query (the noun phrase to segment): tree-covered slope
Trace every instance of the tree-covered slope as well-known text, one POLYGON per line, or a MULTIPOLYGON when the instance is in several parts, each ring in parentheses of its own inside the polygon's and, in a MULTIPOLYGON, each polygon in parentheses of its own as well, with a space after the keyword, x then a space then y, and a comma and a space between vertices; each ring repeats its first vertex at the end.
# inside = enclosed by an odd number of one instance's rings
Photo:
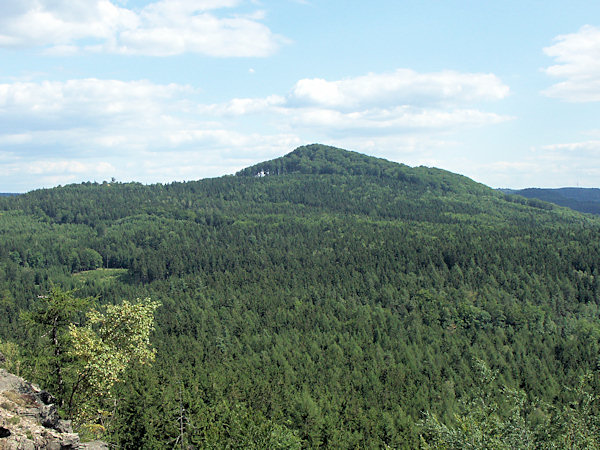
MULTIPOLYGON (((19 318, 20 311, 28 309, 56 283, 107 303, 149 295, 163 305, 157 312, 158 326, 153 341, 158 350, 155 367, 135 369, 124 379, 107 437, 123 448, 172 446, 181 433, 181 409, 186 411, 185 441, 198 447, 274 448, 315 447, 345 448, 418 447, 421 420, 427 410, 450 423, 477 386, 474 364, 483 361, 498 374, 495 383, 526 392, 526 417, 533 424, 571 404, 574 395, 564 386, 575 386, 582 375, 596 369, 600 335, 599 306, 600 220, 541 202, 505 195, 458 175, 436 169, 410 167, 330 147, 311 144, 278 159, 253 166, 233 176, 164 185, 110 183, 73 185, 0 199, 0 339, 18 344, 22 366, 29 376, 50 384, 41 361, 43 337, 28 333, 19 318)), ((544 439, 550 443, 556 437, 549 431, 544 439)))
POLYGON ((316 175, 370 176, 383 180, 393 180, 401 183, 406 189, 419 191, 435 189, 444 192, 464 192, 479 193, 487 191, 486 187, 463 176, 438 169, 423 167, 413 168, 400 164, 354 152, 317 144, 313 144, 298 148, 283 157, 257 164, 238 172, 236 176, 251 176, 258 177, 297 174, 316 175))
POLYGON ((595 214, 600 214, 600 189, 594 188, 561 188, 553 189, 529 188, 520 190, 512 190, 504 189, 503 192, 513 194, 532 199, 537 199, 567 207, 580 212, 595 214))

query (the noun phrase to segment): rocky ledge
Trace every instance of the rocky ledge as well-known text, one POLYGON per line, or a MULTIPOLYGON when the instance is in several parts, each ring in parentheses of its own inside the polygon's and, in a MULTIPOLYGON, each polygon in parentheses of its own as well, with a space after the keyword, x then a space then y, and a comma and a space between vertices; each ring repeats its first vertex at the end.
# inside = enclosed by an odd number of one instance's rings
POLYGON ((82 444, 78 434, 73 433, 70 422, 60 419, 52 395, 33 384, 0 368, 0 450, 24 450, 47 449, 51 450, 68 449, 108 449, 107 445, 101 442, 82 444))

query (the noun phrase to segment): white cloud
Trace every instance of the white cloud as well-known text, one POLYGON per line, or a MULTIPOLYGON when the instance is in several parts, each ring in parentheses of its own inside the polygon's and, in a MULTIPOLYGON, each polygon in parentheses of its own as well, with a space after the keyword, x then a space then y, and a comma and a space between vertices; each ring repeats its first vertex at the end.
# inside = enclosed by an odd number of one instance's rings
POLYGON ((160 19, 160 17, 179 17, 184 18, 199 11, 206 11, 224 8, 229 8, 234 7, 240 4, 240 0, 160 0, 150 4, 143 9, 143 14, 151 15, 160 19))
POLYGON ((406 69, 401 69, 391 73, 373 74, 336 81, 328 81, 320 79, 304 79, 297 82, 287 96, 272 95, 266 98, 238 98, 222 104, 202 106, 202 112, 223 116, 271 113, 293 129, 327 130, 334 136, 341 132, 356 135, 388 133, 396 134, 412 130, 438 130, 466 126, 478 126, 503 122, 513 118, 476 108, 479 103, 494 100, 500 100, 508 95, 509 87, 504 84, 493 74, 461 73, 448 71, 422 74, 406 69))
POLYGON ((348 132, 353 134, 363 133, 367 130, 377 133, 383 132, 392 133, 397 133, 408 130, 429 129, 446 129, 463 126, 477 126, 498 123, 508 120, 510 118, 493 113, 488 113, 471 109, 452 109, 446 110, 419 108, 401 106, 396 108, 368 110, 346 113, 330 109, 303 109, 293 115, 293 122, 298 125, 348 132))
POLYGON ((489 100, 498 100, 506 97, 509 93, 509 87, 502 83, 500 79, 493 74, 465 73, 450 71, 427 73, 420 73, 407 69, 399 69, 394 72, 379 74, 372 73, 363 76, 336 81, 328 81, 321 79, 304 79, 297 82, 292 91, 290 102, 304 105, 349 109, 403 105, 454 105, 489 100))
POLYGON ((265 98, 235 98, 223 104, 201 105, 198 106, 198 112, 221 116, 236 116, 273 111, 273 108, 286 105, 286 98, 278 95, 272 95, 265 98))
POLYGON ((19 134, 12 134, 0 135, 0 145, 7 145, 22 144, 26 143, 31 142, 32 138, 31 134, 23 133, 19 134))
POLYGON ((87 51, 165 56, 189 52, 222 57, 258 57, 267 56, 275 52, 285 39, 272 33, 268 27, 261 23, 263 15, 260 11, 247 16, 231 15, 223 17, 212 12, 239 5, 239 0, 164 0, 152 2, 139 11, 119 6, 109 0, 80 0, 76 2, 65 0, 21 0, 20 6, 8 5, 0 6, 0 47, 45 47, 49 53, 72 54, 81 51, 87 51))
POLYGON ((600 101, 600 29, 587 24, 575 33, 556 36, 554 45, 544 48, 544 53, 555 60, 556 64, 544 69, 548 75, 557 78, 564 79, 544 91, 545 95, 572 102, 585 102, 600 101))
POLYGON ((30 163, 28 169, 28 173, 35 175, 54 175, 52 176, 63 174, 105 174, 115 170, 114 166, 106 162, 101 162, 85 163, 78 160, 42 161, 44 160, 33 163, 30 163))
POLYGON ((70 130, 83 130, 93 136, 98 133, 105 133, 107 127, 128 130, 139 130, 152 125, 160 125, 171 112, 187 109, 185 96, 195 93, 192 88, 175 84, 157 85, 145 80, 128 82, 116 80, 82 79, 62 82, 47 81, 39 83, 21 82, 0 85, 0 133, 15 134, 31 132, 39 135, 44 133, 48 139, 47 132, 70 130))
POLYGON ((31 187, 50 186, 85 180, 102 179, 108 179, 116 172, 116 168, 111 164, 100 159, 83 161, 70 159, 39 159, 34 161, 23 157, 9 159, 5 157, 0 166, 0 175, 7 180, 20 180, 19 184, 14 182, 13 186, 18 186, 14 191, 21 192, 27 190, 31 187))
POLYGON ((144 147, 162 138, 162 142, 169 141, 164 136, 178 127, 190 128, 191 121, 180 114, 188 108, 187 97, 195 95, 195 90, 187 86, 172 84, 160 85, 144 80, 127 82, 116 80, 82 79, 62 82, 32 82, 0 84, 0 143, 6 147, 22 142, 33 148, 56 145, 65 149, 73 148, 83 152, 88 148, 144 147))
POLYGON ((24 0, 21 8, 10 9, 0 16, 0 46, 13 47, 45 46, 66 45, 85 38, 98 39, 109 39, 119 30, 138 26, 139 20, 136 14, 132 11, 116 6, 108 0, 86 0, 75 2, 63 0, 24 0))
POLYGON ((577 142, 572 143, 554 144, 544 146, 540 147, 542 151, 551 152, 557 154, 563 154, 567 153, 576 156, 586 156, 593 155, 600 156, 600 140, 590 140, 589 141, 577 142))

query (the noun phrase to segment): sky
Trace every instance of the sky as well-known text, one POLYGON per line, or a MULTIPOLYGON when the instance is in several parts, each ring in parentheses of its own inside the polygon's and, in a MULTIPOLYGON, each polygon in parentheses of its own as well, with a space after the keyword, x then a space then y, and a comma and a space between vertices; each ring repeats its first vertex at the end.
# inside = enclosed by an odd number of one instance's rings
POLYGON ((86 181, 135 181, 147 184, 200 179, 230 174, 250 165, 287 154, 302 144, 323 143, 414 166, 433 166, 459 173, 492 187, 600 187, 600 2, 581 1, 337 0, 0 0, 0 192, 20 192, 86 181))

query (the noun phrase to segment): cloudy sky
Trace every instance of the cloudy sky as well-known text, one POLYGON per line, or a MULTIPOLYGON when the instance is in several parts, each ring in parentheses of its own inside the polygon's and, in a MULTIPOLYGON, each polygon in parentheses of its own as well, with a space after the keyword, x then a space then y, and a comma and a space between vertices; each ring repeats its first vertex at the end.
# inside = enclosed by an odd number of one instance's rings
POLYGON ((150 183, 199 179, 229 174, 254 163, 284 155, 300 145, 319 142, 413 165, 435 166, 463 174, 492 187, 600 187, 600 2, 578 1, 339 0, 0 0, 0 192, 19 192, 83 181, 117 180, 150 183))

